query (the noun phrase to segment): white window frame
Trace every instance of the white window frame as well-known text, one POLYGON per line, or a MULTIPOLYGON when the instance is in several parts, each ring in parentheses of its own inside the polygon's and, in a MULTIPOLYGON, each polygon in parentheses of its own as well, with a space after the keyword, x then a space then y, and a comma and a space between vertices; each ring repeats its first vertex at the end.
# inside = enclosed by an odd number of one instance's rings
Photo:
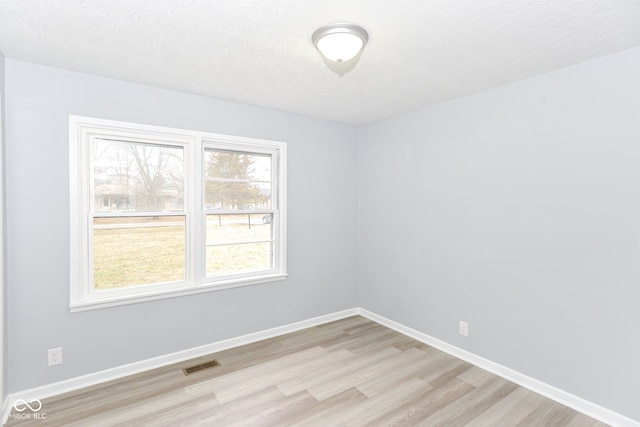
MULTIPOLYGON (((77 116, 69 116, 70 224, 70 311, 76 312, 135 303, 282 280, 287 277, 286 224, 286 178, 287 144, 282 142, 241 137, 77 116), (96 138, 116 139, 134 142, 150 142, 162 145, 182 147, 184 151, 185 176, 184 199, 184 211, 170 214, 185 217, 185 281, 137 286, 96 292, 91 285, 93 271, 91 253, 93 195, 90 188, 92 170, 90 164, 92 141, 96 138), (269 210, 272 214, 274 259, 273 268, 268 271, 207 278, 205 262, 206 248, 206 214, 246 212, 207 211, 204 200, 204 169, 203 158, 205 148, 221 149, 249 153, 271 154, 272 158, 272 206, 269 210)), ((144 216, 146 212, 135 212, 130 216, 144 216)))

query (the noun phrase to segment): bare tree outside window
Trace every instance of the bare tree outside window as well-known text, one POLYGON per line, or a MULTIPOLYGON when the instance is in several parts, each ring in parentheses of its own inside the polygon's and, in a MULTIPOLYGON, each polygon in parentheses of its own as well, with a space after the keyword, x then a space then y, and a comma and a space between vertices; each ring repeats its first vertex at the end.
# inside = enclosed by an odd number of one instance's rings
POLYGON ((94 288, 98 290, 184 280, 185 274, 185 234, 184 197, 184 149, 179 146, 149 144, 125 141, 94 140, 93 175, 94 200, 96 214, 93 221, 93 272, 94 288), (131 215, 127 212, 147 212, 155 214, 150 216, 131 215), (179 214, 174 216, 165 215, 169 211, 179 214))
POLYGON ((100 140, 96 140, 94 148, 95 152, 94 169, 94 192, 97 210, 120 210, 153 211, 182 210, 184 193, 183 149, 178 147, 160 146, 149 144, 100 140))
POLYGON ((211 150, 206 150, 205 154, 206 168, 205 196, 206 204, 212 209, 238 210, 254 208, 264 208, 270 206, 271 192, 271 158, 267 155, 250 154, 234 152, 211 150))

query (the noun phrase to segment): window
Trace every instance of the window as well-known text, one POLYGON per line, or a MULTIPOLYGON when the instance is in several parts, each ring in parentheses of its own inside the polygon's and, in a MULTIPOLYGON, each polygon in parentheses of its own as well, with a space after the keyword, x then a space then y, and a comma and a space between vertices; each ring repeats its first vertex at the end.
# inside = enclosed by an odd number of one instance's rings
POLYGON ((77 311, 284 279, 286 275, 286 143, 276 142, 70 116, 71 310, 77 311))

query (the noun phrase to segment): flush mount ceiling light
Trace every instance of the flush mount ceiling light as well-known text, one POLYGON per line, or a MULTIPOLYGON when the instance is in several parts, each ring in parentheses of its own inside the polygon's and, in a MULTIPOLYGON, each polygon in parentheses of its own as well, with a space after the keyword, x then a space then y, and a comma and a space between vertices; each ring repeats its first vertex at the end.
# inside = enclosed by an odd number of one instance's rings
POLYGON ((333 24, 320 28, 313 33, 312 37, 312 41, 314 45, 323 56, 331 61, 340 63, 348 61, 354 58, 362 51, 368 40, 368 33, 362 28, 352 24, 339 23, 333 24))

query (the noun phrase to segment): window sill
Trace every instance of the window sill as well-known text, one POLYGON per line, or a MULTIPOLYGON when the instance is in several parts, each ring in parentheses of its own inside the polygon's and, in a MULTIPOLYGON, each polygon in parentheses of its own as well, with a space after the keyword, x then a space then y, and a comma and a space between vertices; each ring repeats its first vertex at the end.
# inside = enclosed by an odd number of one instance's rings
POLYGON ((287 274, 274 274, 272 275, 256 277, 251 279, 241 279, 231 280, 224 282, 218 282, 214 284, 205 284, 195 287, 160 291, 138 295, 132 295, 81 301, 70 303, 70 312, 74 313, 132 304, 147 302, 196 294, 259 284, 283 280, 287 278, 287 274))

